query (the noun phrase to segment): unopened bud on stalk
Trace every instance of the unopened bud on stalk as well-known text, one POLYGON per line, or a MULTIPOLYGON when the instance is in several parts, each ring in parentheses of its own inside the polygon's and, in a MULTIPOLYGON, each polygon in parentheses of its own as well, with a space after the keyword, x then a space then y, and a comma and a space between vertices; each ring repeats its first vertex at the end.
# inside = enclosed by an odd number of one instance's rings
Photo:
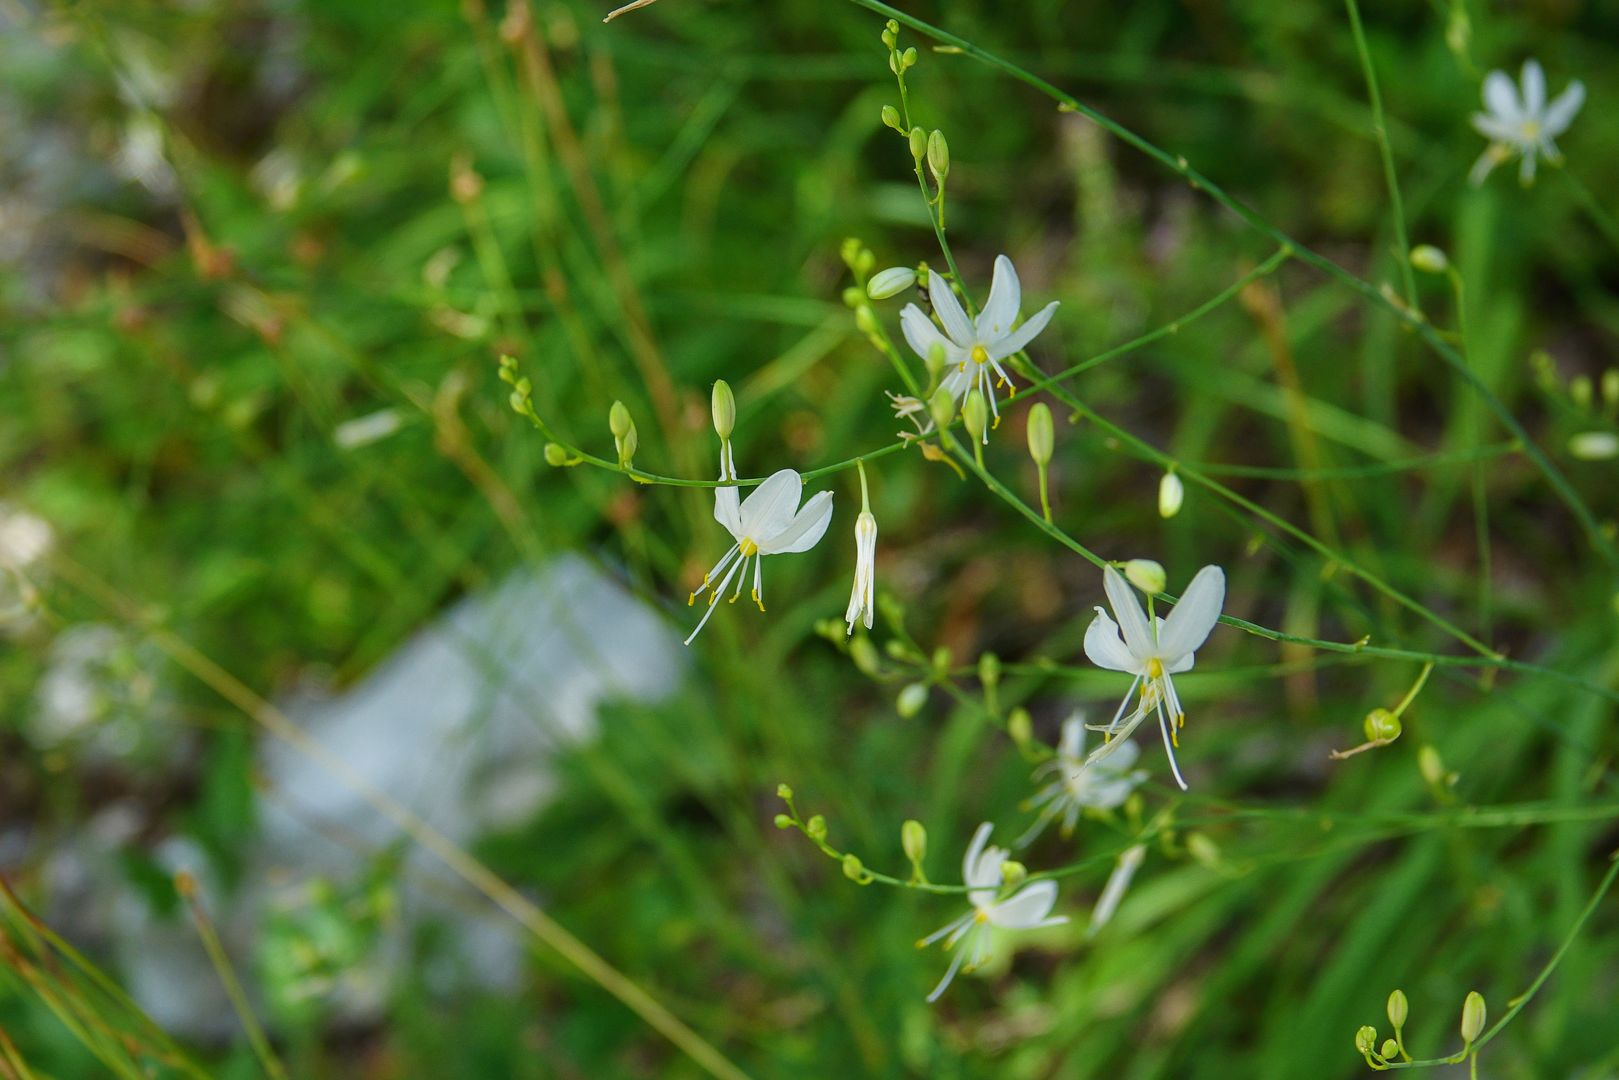
POLYGON ((817 814, 811 817, 805 825, 805 832, 812 839, 818 841, 824 840, 827 834, 827 824, 823 815, 817 814))
POLYGON ((919 162, 924 158, 927 152, 927 133, 918 125, 909 132, 909 144, 911 153, 914 159, 919 162))
POLYGON ((928 692, 927 686, 919 682, 913 682, 902 689, 896 701, 896 708, 899 715, 903 718, 909 719, 917 715, 926 703, 928 692))
POLYGON ((987 429, 989 409, 986 401, 981 391, 974 389, 968 395, 962 409, 962 415, 965 427, 970 437, 976 440, 983 438, 987 429))
POLYGON ((918 52, 914 46, 906 49, 901 56, 901 69, 902 71, 914 66, 918 61, 918 52))
POLYGON ((950 158, 948 144, 941 130, 934 130, 929 136, 927 146, 927 158, 930 169, 938 183, 942 185, 948 175, 950 167, 950 158))
POLYGON ((1364 1025, 1357 1030, 1354 1039, 1355 1049, 1364 1055, 1372 1052, 1376 1045, 1377 1034, 1374 1028, 1368 1025, 1364 1025))
POLYGON ((1180 510, 1184 501, 1184 484, 1175 472, 1169 471, 1161 478, 1158 494, 1158 507, 1161 518, 1168 519, 1174 517, 1180 510))
POLYGON ((895 266, 878 272, 868 281, 866 293, 873 300, 883 300, 896 295, 913 286, 916 282, 916 275, 913 268, 895 266))
POLYGON ((1593 383, 1589 376, 1581 374, 1571 379, 1569 383, 1569 390, 1570 396, 1574 403, 1583 409, 1590 406, 1593 395, 1593 383))
POLYGON ((565 448, 555 442, 547 442, 544 447, 544 455, 546 463, 553 467, 565 467, 568 463, 568 455, 565 448))
POLYGON ((903 122, 897 109, 891 105, 884 105, 881 111, 881 119, 884 125, 904 134, 906 133, 903 122))
POLYGON ((937 384, 941 380, 944 370, 948 363, 948 357, 943 343, 934 342, 929 348, 924 361, 929 375, 930 385, 937 384))
POLYGON ((733 392, 725 380, 717 380, 714 385, 711 396, 711 415, 716 432, 721 440, 728 440, 733 432, 736 418, 736 405, 733 392))
POLYGON ((1445 273, 1449 268, 1448 258, 1442 250, 1431 245, 1417 245, 1410 253, 1410 261, 1413 267, 1425 273, 1436 274, 1445 273))
POLYGON ((633 427, 633 421, 627 408, 621 401, 614 401, 610 409, 609 420, 610 430, 616 439, 623 439, 633 427))
POLYGON ((1023 747, 1032 739, 1032 716, 1025 708, 1017 707, 1012 710, 1008 717, 1007 726, 1008 733, 1016 745, 1023 747))
POLYGON ((1403 727, 1399 717, 1386 708, 1377 708, 1370 711, 1364 719, 1363 728, 1367 741, 1391 742, 1400 737, 1403 727))
POLYGON ((858 884, 865 885, 870 884, 873 878, 870 872, 865 869, 859 857, 851 853, 843 856, 842 863, 843 871, 846 877, 858 884))
POLYGON ((1397 1032, 1403 1027, 1408 1016, 1409 1007, 1407 997, 1401 989, 1395 989, 1389 996, 1387 1003, 1387 1014, 1392 1026, 1397 1032))
POLYGON ((1486 1021, 1487 1013, 1485 999, 1476 991, 1471 991, 1466 997, 1463 1008, 1460 1029, 1464 1044, 1470 1045, 1478 1039, 1483 1030, 1486 1021))
POLYGON ((779 829, 786 829, 792 827, 793 821, 789 815, 781 813, 777 813, 773 819, 775 826, 779 829))
POLYGON ((1398 1044, 1395 1039, 1390 1038, 1385 1040, 1382 1045, 1379 1055, 1386 1059, 1393 1059, 1398 1053, 1398 1044))
POLYGON ((1051 461, 1054 448, 1054 425, 1050 408, 1043 402, 1037 402, 1029 411, 1026 426, 1028 446, 1031 457, 1037 465, 1043 468, 1051 461))
POLYGON ((925 827, 920 821, 909 819, 902 824, 901 837, 903 850, 908 860, 914 865, 918 865, 925 859, 927 844, 927 835, 925 827))
POLYGON ((1135 559, 1125 562, 1124 573, 1127 580, 1149 596, 1155 596, 1163 591, 1167 583, 1167 577, 1164 568, 1156 561, 1144 559, 1135 559))
POLYGON ((875 677, 880 669, 880 658, 875 646, 867 635, 853 639, 849 642, 850 657, 858 670, 869 677, 875 677))
POLYGON ((1027 867, 1021 862, 1009 859, 1003 862, 1001 867, 1003 887, 1014 888, 1020 884, 1028 877, 1027 867))
POLYGON ((937 427, 941 430, 949 426, 955 417, 956 409, 955 399, 948 389, 942 387, 933 394, 928 404, 930 415, 937 427))
POLYGON ((1604 402, 1610 406, 1619 406, 1619 368, 1608 368, 1601 377, 1601 392, 1604 402))

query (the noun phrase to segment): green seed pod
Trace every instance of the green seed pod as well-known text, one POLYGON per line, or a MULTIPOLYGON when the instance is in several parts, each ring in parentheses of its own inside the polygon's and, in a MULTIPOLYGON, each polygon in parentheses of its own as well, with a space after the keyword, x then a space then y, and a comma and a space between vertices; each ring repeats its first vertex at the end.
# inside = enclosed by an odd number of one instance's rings
POLYGON ((1393 1028, 1397 1031, 1403 1028, 1408 1016, 1408 999, 1402 990, 1396 988, 1389 996, 1387 1002, 1387 1014, 1393 1028))
POLYGON ((1367 740, 1389 742, 1399 738, 1403 730, 1403 726, 1398 716, 1386 708, 1377 708, 1370 711, 1364 719, 1363 729, 1367 740))
POLYGON ((910 151, 914 159, 919 162, 925 157, 927 150, 927 133, 919 126, 913 128, 909 134, 910 151))
MULTIPOLYGON (((875 646, 867 636, 862 635, 851 639, 849 643, 850 656, 858 671, 869 677, 876 677, 880 669, 880 658, 875 646)), ((844 627, 840 625, 835 628, 841 636, 844 627)))
POLYGON ((934 130, 929 136, 927 146, 927 161, 936 181, 942 184, 948 175, 950 167, 950 155, 946 139, 941 130, 934 130))
POLYGON ((866 292, 868 297, 873 300, 884 300, 902 292, 916 284, 916 275, 914 269, 907 267, 890 267, 876 273, 868 282, 866 292))
POLYGON ((967 397, 962 410, 963 421, 969 436, 974 439, 980 439, 988 428, 989 408, 981 391, 974 389, 967 397))
POLYGON ((926 703, 928 695, 928 687, 922 682, 913 682, 902 689, 896 701, 896 708, 899 715, 903 718, 911 718, 917 715, 926 703))
POLYGON ((1431 245, 1419 245, 1410 251, 1410 261, 1413 267, 1425 273, 1436 274, 1445 273, 1449 268, 1448 258, 1444 252, 1438 248, 1431 245))
POLYGON ((633 421, 627 408, 622 402, 614 400, 610 410, 609 419, 610 429, 615 439, 623 439, 633 427, 633 421))
POLYGON ((927 836, 926 829, 920 821, 909 819, 902 824, 901 837, 903 850, 908 860, 914 864, 919 864, 925 859, 927 844, 927 836))
POLYGON ((1466 997, 1463 1008, 1460 1029, 1464 1044, 1470 1045, 1478 1039, 1484 1028, 1487 1016, 1485 999, 1476 991, 1471 991, 1466 997))
POLYGON ((1050 408, 1043 402, 1039 402, 1032 406, 1029 412, 1026 425, 1026 433, 1030 455, 1037 465, 1044 467, 1051 461, 1054 448, 1054 424, 1050 408))
POLYGON ((1146 594, 1154 597, 1166 588, 1167 580, 1165 569, 1156 561, 1144 559, 1134 559, 1125 562, 1124 571, 1125 578, 1146 594))

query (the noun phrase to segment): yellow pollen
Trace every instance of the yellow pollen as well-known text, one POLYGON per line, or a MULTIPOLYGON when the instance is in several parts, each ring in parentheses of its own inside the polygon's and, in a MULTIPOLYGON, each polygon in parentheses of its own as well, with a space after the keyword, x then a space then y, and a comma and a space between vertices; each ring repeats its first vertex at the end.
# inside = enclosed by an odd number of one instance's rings
POLYGON ((710 598, 708 602, 708 606, 711 607, 718 601, 718 593, 711 593, 710 598))
POLYGON ((988 363, 990 359, 988 352, 982 345, 975 345, 972 349, 970 355, 971 360, 980 365, 988 363))
POLYGON ((1538 138, 1541 128, 1540 124, 1534 120, 1525 120, 1521 126, 1523 136, 1527 139, 1534 139, 1538 138))
POLYGON ((757 589, 751 590, 752 598, 759 608, 761 612, 766 611, 757 589))
POLYGON ((1002 418, 998 415, 994 417, 991 427, 991 430, 997 430, 1002 418))
POLYGON ((688 606, 694 605, 697 592, 693 591, 689 596, 688 601, 688 606))
POLYGON ((1173 746, 1178 749, 1178 739, 1177 728, 1173 725, 1171 725, 1170 732, 1171 741, 1173 746))
POLYGON ((1162 662, 1157 658, 1152 658, 1147 662, 1146 669, 1146 674, 1149 679, 1157 679, 1163 677, 1164 673, 1162 662))
POLYGON ((974 920, 975 923, 980 924, 987 922, 989 918, 988 914, 982 908, 975 911, 974 920))
POLYGON ((758 551, 758 547, 756 543, 748 538, 743 538, 739 543, 740 554, 742 558, 747 558, 755 555, 758 551))

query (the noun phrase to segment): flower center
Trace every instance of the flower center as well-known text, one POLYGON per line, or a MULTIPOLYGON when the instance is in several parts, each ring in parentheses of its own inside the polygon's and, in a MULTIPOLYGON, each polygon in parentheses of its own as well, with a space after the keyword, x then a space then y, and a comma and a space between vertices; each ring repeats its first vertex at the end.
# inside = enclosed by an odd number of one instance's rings
POLYGON ((1146 667, 1146 674, 1149 679, 1158 679, 1164 676, 1164 670, 1162 662, 1159 658, 1154 657, 1148 660, 1146 667))
POLYGON ((989 362, 990 358, 988 352, 982 344, 973 346, 969 357, 977 364, 982 365, 989 362))
POLYGON ((973 920, 975 924, 981 924, 989 921, 989 914, 982 908, 977 908, 975 912, 973 920))
POLYGON ((1524 139, 1537 139, 1541 130, 1541 126, 1539 122, 1534 120, 1527 120, 1522 123, 1521 128, 1524 139))
POLYGON ((750 557, 754 555, 759 551, 758 546, 755 542, 748 538, 744 538, 739 541, 740 556, 744 558, 750 557))

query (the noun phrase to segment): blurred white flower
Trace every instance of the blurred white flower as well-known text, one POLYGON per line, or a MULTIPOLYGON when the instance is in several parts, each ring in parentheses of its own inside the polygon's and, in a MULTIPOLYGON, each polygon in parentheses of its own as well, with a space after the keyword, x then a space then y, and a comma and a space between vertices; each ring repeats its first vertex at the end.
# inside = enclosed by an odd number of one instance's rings
POLYGON ((991 927, 1009 930, 1027 930, 1067 923, 1066 916, 1049 916, 1058 895, 1055 881, 1043 880, 1030 884, 1004 899, 1000 899, 1007 853, 1002 848, 986 845, 993 826, 985 821, 975 833, 963 860, 963 877, 972 910, 918 942, 918 947, 925 947, 942 938, 947 951, 960 946, 941 981, 927 997, 928 1002, 936 1001, 953 980, 970 950, 973 956, 967 970, 977 969, 989 956, 991 927))
POLYGON ((1125 578, 1110 566, 1104 567, 1104 586, 1117 623, 1098 605, 1096 617, 1087 630, 1084 645, 1087 657, 1100 667, 1131 674, 1135 677, 1111 723, 1104 730, 1109 741, 1091 754, 1087 761, 1092 764, 1110 754, 1149 714, 1157 713, 1165 747, 1177 783, 1184 791, 1187 787, 1173 753, 1178 743, 1177 728, 1184 724, 1184 712, 1170 676, 1192 669, 1195 650, 1203 644, 1217 622, 1224 601, 1225 579, 1222 569, 1213 565, 1201 568, 1167 619, 1155 618, 1150 622, 1125 578), (1138 687, 1140 692, 1135 711, 1127 718, 1123 715, 1138 687))
POLYGON ((932 349, 942 349, 949 370, 940 384, 959 402, 976 386, 984 393, 998 424, 999 417, 994 385, 1012 386, 1012 380, 1000 362, 1024 349, 1048 324, 1059 304, 1055 300, 1014 329, 1021 308, 1021 286, 1012 261, 1003 254, 996 259, 989 299, 975 321, 969 319, 947 283, 935 272, 929 270, 928 295, 943 331, 914 303, 901 310, 901 327, 908 345, 926 362, 932 349))
POLYGON ((1471 170, 1470 181, 1480 185, 1494 167, 1517 155, 1521 158, 1520 181, 1526 187, 1534 181, 1537 157, 1543 157, 1554 165, 1562 159, 1554 139, 1566 131, 1584 101, 1584 84, 1575 79, 1554 101, 1547 103, 1545 74, 1538 62, 1531 59, 1523 64, 1519 86, 1503 70, 1490 71, 1483 84, 1483 100, 1487 111, 1473 114, 1472 123, 1476 130, 1492 142, 1471 170))
MULTIPOLYGON (((813 547, 825 533, 832 515, 832 493, 819 491, 800 507, 803 480, 795 470, 783 469, 770 476, 740 503, 738 489, 732 485, 715 489, 715 519, 733 535, 736 542, 704 577, 703 584, 689 596, 689 605, 704 591, 709 591, 708 609, 685 643, 689 645, 709 619, 721 594, 742 570, 731 602, 739 598, 746 579, 745 566, 751 557, 754 561, 752 596, 762 611, 762 562, 763 556, 806 551, 813 547), (717 586, 712 583, 723 572, 717 586)), ((720 480, 736 480, 735 466, 727 444, 723 454, 720 480)))
POLYGON ((41 518, 25 511, 11 508, 0 502, 0 567, 21 569, 37 561, 48 552, 53 542, 53 533, 49 524, 41 518))
POLYGON ((402 418, 398 410, 389 407, 338 424, 333 431, 334 444, 340 449, 353 450, 387 438, 399 430, 402 425, 402 418))
POLYGON ((1619 435, 1602 431, 1591 431, 1576 434, 1569 439, 1568 447, 1571 455, 1581 460, 1592 461, 1606 460, 1619 456, 1619 435))
POLYGON ((867 510, 862 510, 857 519, 856 528, 857 561, 850 601, 846 612, 847 634, 851 634, 856 620, 860 618, 867 629, 871 629, 874 621, 874 590, 875 570, 874 566, 877 526, 874 516, 867 510))
POLYGON ((1033 841, 1050 822, 1060 818, 1062 836, 1071 835, 1084 808, 1112 809, 1122 804, 1134 789, 1147 778, 1146 770, 1131 770, 1139 755, 1139 746, 1124 739, 1106 757, 1087 765, 1084 750, 1086 734, 1083 714, 1077 711, 1064 722, 1055 758, 1041 765, 1033 774, 1036 780, 1055 773, 1057 778, 1047 783, 1029 801, 1028 808, 1042 807, 1039 817, 1016 845, 1023 846, 1033 841))
POLYGON ((1087 938, 1092 937, 1104 927, 1112 918, 1146 852, 1145 844, 1137 844, 1121 853, 1096 905, 1086 934, 1087 938))

